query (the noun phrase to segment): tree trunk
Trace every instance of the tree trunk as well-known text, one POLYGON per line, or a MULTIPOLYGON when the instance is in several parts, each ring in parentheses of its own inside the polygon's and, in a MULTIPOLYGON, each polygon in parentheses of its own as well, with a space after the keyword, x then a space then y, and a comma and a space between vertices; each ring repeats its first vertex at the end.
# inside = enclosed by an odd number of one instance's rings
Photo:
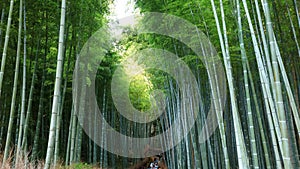
POLYGON ((250 142, 252 159, 252 165, 249 165, 254 168, 259 168, 258 164, 258 160, 257 156, 258 156, 256 148, 256 143, 254 127, 253 122, 252 111, 251 106, 250 93, 248 80, 247 63, 247 58, 245 49, 244 44, 242 26, 242 24, 240 12, 240 7, 239 0, 236 1, 237 7, 238 27, 240 46, 241 49, 242 63, 244 78, 244 82, 246 98, 247 112, 247 119, 249 130, 248 128, 250 138, 250 142))
POLYGON ((223 57, 229 88, 231 103, 231 105, 233 116, 234 127, 235 137, 236 146, 237 150, 238 162, 240 168, 249 168, 249 164, 247 155, 246 150, 243 134, 239 117, 238 112, 237 104, 234 89, 233 82, 232 69, 230 61, 229 49, 228 44, 225 20, 223 7, 222 2, 221 0, 220 2, 221 8, 221 12, 223 25, 224 37, 222 36, 219 21, 214 3, 214 0, 211 0, 211 2, 217 27, 218 32, 219 36, 219 40, 220 40, 223 57))
POLYGON ((14 0, 11 0, 10 3, 10 7, 9 12, 7 25, 6 30, 5 40, 3 50, 1 63, 0 78, 0 95, 1 97, 2 86, 4 75, 5 65, 7 52, 9 39, 10 31, 12 16, 14 0))
MULTIPOLYGON (((21 110, 20 123, 19 127, 18 142, 17 147, 16 160, 16 164, 17 166, 18 162, 20 154, 20 153, 24 154, 23 153, 21 149, 22 137, 24 125, 25 112, 26 94, 26 53, 24 53, 23 64, 23 76, 22 93, 22 99, 21 110)), ((20 8, 19 25, 19 34, 21 34, 22 26, 22 14, 23 8, 21 3, 23 3, 22 0, 20 2, 20 8)), ((20 50, 19 47, 19 43, 18 46, 18 50, 20 50)), ((25 30, 24 28, 24 32, 25 34, 25 30)), ((24 43, 24 47, 26 47, 25 45, 24 43)), ((25 36, 24 37, 25 39, 25 36)), ((21 39, 20 40, 21 42, 21 39)))
MULTIPOLYGON (((20 55, 21 39, 22 19, 22 0, 20 1, 19 20, 19 26, 18 37, 17 52, 15 68, 14 82, 13 86, 13 90, 11 106, 10 113, 10 117, 7 135, 5 149, 4 151, 3 164, 5 163, 8 157, 8 154, 10 150, 10 144, 12 132, 12 128, 14 121, 15 106, 17 90, 18 81, 19 69, 20 55)), ((2 62, 0 76, 0 96, 1 94, 1 89, 3 74, 4 70, 5 58, 2 57, 2 62)), ((6 57, 6 50, 7 46, 5 46, 3 52, 4 54, 2 55, 6 57)), ((13 2, 11 2, 11 8, 10 12, 12 12, 12 8, 13 2)), ((10 20, 11 18, 9 16, 9 27, 10 25, 10 20)), ((7 38, 6 43, 8 43, 8 39, 7 38)), ((21 116, 20 121, 21 123, 22 118, 21 116)))
POLYGON ((50 168, 51 160, 53 156, 53 152, 55 139, 55 130, 57 117, 58 107, 58 100, 60 96, 61 80, 62 71, 63 63, 63 58, 64 40, 64 36, 65 20, 65 16, 66 0, 62 0, 61 7, 61 18, 60 23, 59 42, 58 51, 57 62, 56 77, 55 84, 53 101, 52 110, 51 120, 49 136, 48 141, 47 153, 45 162, 45 166, 44 169, 48 169, 50 168))

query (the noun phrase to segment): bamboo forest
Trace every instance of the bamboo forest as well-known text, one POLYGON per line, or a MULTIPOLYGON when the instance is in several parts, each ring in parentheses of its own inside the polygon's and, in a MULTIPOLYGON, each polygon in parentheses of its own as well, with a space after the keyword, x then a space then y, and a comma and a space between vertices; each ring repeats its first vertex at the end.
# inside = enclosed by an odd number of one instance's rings
POLYGON ((237 169, 282 169, 300 169, 300 0, 1 0, 0 5, 0 56, 0 167, 4 169, 82 169, 237 169))

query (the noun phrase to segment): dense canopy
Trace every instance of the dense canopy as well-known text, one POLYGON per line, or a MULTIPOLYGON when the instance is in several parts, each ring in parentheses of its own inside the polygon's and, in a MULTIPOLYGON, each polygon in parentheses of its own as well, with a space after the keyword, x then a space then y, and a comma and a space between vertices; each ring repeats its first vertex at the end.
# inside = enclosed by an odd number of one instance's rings
POLYGON ((163 169, 222 168, 300 168, 300 44, 300 1, 294 0, 148 0, 127 0, 135 7, 136 24, 119 28, 121 34, 118 39, 111 32, 113 25, 122 25, 114 16, 116 11, 128 8, 114 9, 119 0, 62 0, 58 1, 26 0, 3 0, 0 4, 0 50, 2 54, 0 76, 0 165, 5 168, 56 168, 60 167, 81 168, 148 168, 155 157, 159 160, 158 165, 163 169), (119 135, 112 135, 113 131, 119 135))

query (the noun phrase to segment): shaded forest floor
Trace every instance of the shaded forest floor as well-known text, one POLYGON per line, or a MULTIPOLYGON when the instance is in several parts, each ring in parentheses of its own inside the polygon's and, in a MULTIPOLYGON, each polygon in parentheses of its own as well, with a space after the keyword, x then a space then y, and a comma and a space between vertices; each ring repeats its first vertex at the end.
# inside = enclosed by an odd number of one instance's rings
MULTIPOLYGON (((44 161, 41 161, 29 162, 27 157, 23 158, 25 157, 20 158, 17 164, 15 164, 15 161, 12 161, 13 157, 11 155, 8 159, 3 166, 3 154, 1 154, 0 157, 0 169, 1 167, 4 169, 14 169, 12 168, 19 169, 24 169, 22 168, 31 169, 43 169, 44 167, 44 161)), ((85 163, 79 163, 73 164, 69 166, 66 166, 62 163, 64 162, 59 162, 55 167, 51 167, 51 169, 101 169, 101 168, 85 163)))
MULTIPOLYGON (((28 159, 28 157, 20 157, 17 164, 11 159, 15 159, 15 157, 10 155, 9 157, 3 165, 3 154, 0 154, 0 168, 3 169, 25 169, 23 168, 30 169, 43 169, 45 164, 46 163, 42 160, 38 160, 34 161, 28 159)), ((82 162, 80 163, 75 163, 68 166, 65 166, 63 161, 59 161, 54 168, 54 166, 50 167, 50 169, 109 169, 111 168, 100 168, 99 165, 99 164, 92 165, 87 163, 82 162)), ((148 163, 150 163, 151 159, 152 161, 154 160, 149 157, 148 157, 134 165, 130 167, 128 168, 130 169, 147 168, 149 168, 145 166, 149 166, 148 163)), ((160 168, 167 169, 164 166, 160 168)), ((119 168, 121 168, 121 166, 116 167, 119 168)))

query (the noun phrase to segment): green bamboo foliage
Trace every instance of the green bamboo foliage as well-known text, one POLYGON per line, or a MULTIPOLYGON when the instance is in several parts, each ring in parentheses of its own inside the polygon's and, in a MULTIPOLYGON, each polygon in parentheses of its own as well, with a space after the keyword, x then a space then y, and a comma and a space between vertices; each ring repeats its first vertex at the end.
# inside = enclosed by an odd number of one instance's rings
MULTIPOLYGON (((288 168, 299 168, 299 141, 300 135, 299 94, 300 17, 298 1, 239 0, 183 1, 178 0, 164 1, 135 0, 135 5, 141 12, 162 12, 186 19, 198 28, 198 37, 190 35, 192 43, 202 38, 202 31, 219 52, 214 58, 201 60, 194 51, 178 39, 154 34, 136 34, 134 29, 126 28, 121 39, 115 42, 112 49, 105 49, 107 53, 98 68, 95 81, 98 85, 95 92, 100 110, 110 126, 117 131, 130 137, 147 138, 171 129, 170 134, 160 140, 162 146, 171 147, 179 136, 187 131, 187 114, 192 108, 191 86, 187 82, 181 90, 178 82, 165 73, 146 69, 147 83, 151 83, 150 91, 158 89, 163 91, 166 97, 164 114, 154 121, 142 124, 131 121, 122 116, 115 107, 110 88, 111 78, 123 59, 137 51, 149 48, 158 48, 172 52, 188 65, 197 80, 199 91, 199 110, 195 125, 184 139, 172 149, 164 152, 162 159, 169 169, 179 169, 218 168, 222 169, 239 168, 288 168), (207 134, 211 126, 206 122, 211 108, 215 111, 217 129, 207 140, 203 141, 203 135, 207 134), (221 100, 226 91, 222 86, 218 86, 219 68, 223 63, 226 72, 228 97, 221 100), (178 118, 181 124, 170 128, 178 118), (216 59, 222 58, 222 64, 216 63, 216 59)), ((27 0, 25 10, 25 1, 21 0, 20 10, 13 11, 14 0, 0 2, 1 9, 0 30, 0 44, 2 52, 0 80, 0 123, 0 158, 3 154, 3 168, 18 168, 23 161, 25 168, 29 168, 45 158, 45 168, 60 168, 61 164, 68 168, 84 167, 117 168, 115 169, 149 167, 149 162, 137 167, 135 165, 150 159, 131 159, 112 154, 103 148, 118 141, 105 135, 103 124, 97 124, 99 120, 86 117, 91 125, 86 129, 81 126, 81 117, 77 117, 79 111, 90 111, 98 118, 97 109, 90 107, 90 78, 83 77, 82 88, 78 90, 77 105, 73 104, 71 75, 84 42, 101 27, 111 22, 108 5, 115 2, 105 0, 99 1, 39 1, 27 0), (87 131, 102 139, 95 142, 83 132, 87 131), (24 35, 24 52, 20 49, 22 34, 24 35), (64 64, 65 54, 68 63, 64 64), (22 71, 19 67, 23 60, 22 71)), ((131 100, 132 104, 143 107, 147 102, 139 97, 146 93, 141 93, 138 87, 132 87, 140 82, 133 81, 130 91, 137 92, 131 100)), ((199 43, 196 47, 202 51, 204 56, 213 56, 214 52, 208 53, 205 44, 199 43)), ((90 64, 84 63, 79 66, 88 75, 92 69, 90 64)), ((149 22, 159 29, 164 27, 160 22, 149 18, 149 22)), ((129 150, 126 142, 119 146, 122 151, 129 150)), ((181 80, 186 76, 179 71, 177 75, 181 80)), ((152 147, 147 147, 150 151, 160 151, 152 147)))
MULTIPOLYGON (((2 8, 1 17, 0 24, 3 25, 4 20, 5 8, 4 7, 2 8)), ((0 30, 0 38, 1 36, 0 42, 0 46, 2 46, 2 41, 3 31, 1 27, 0 30)))
POLYGON ((296 16, 298 23, 299 29, 300 27, 300 16, 298 8, 297 1, 295 0, 293 0, 293 3, 296 16))
MULTIPOLYGON (((285 1, 287 11, 286 9, 287 13, 288 11, 288 16, 290 23, 294 39, 297 49, 299 57, 300 57, 300 49, 299 44, 297 38, 297 36, 294 24, 292 18, 290 10, 289 10, 290 8, 287 2, 285 1)), ((297 15, 299 15, 298 12, 297 15)))
POLYGON ((51 160, 53 156, 54 145, 55 139, 55 135, 57 119, 57 112, 59 111, 58 106, 58 101, 60 97, 60 89, 62 72, 63 62, 64 37, 65 21, 66 5, 66 1, 62 0, 61 7, 61 18, 60 23, 59 42, 57 60, 57 64, 56 77, 55 84, 53 101, 51 119, 50 129, 49 136, 47 151, 45 166, 44 169, 48 169, 50 168, 51 160))

